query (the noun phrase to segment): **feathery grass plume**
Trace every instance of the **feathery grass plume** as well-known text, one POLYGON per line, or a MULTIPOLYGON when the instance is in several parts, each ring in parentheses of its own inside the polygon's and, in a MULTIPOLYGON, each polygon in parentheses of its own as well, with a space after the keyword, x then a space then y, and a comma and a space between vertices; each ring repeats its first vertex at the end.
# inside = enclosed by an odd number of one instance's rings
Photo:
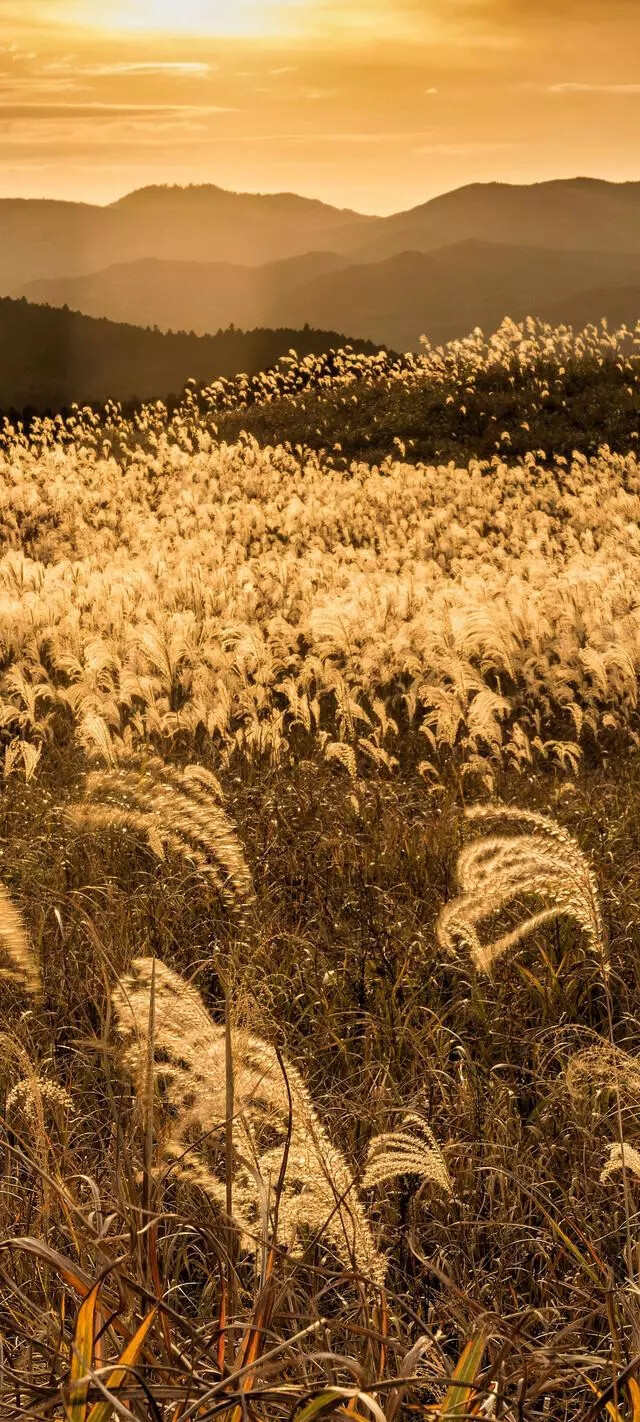
POLYGON ((88 752, 98 752, 110 767, 115 767, 118 762, 118 754, 117 747, 112 731, 104 717, 94 711, 89 711, 79 720, 76 733, 79 744, 88 752))
POLYGON ((460 851, 457 868, 460 893, 441 912, 437 927, 438 942, 447 953, 455 954, 460 941, 467 946, 477 971, 488 973, 497 959, 542 924, 563 915, 572 918, 585 934, 591 951, 599 960, 603 973, 608 972, 605 936, 596 880, 582 852, 569 833, 554 821, 539 813, 498 806, 474 806, 467 811, 467 817, 475 822, 493 821, 526 833, 511 835, 486 835, 460 851), (540 899, 546 906, 530 914, 510 931, 482 943, 477 927, 526 898, 540 899))
MULTIPOLYGON (((369 1223, 346 1160, 328 1138, 300 1074, 290 1063, 285 1063, 286 1081, 278 1055, 269 1043, 249 1033, 232 1029, 234 1096, 235 1108, 233 1138, 235 1165, 233 1184, 233 1218, 247 1250, 255 1251, 287 1151, 286 1173, 278 1205, 278 1240, 299 1255, 309 1234, 321 1234, 331 1242, 339 1257, 379 1284, 384 1280, 385 1264, 374 1244, 369 1223)), ((166 965, 155 962, 155 1078, 169 1117, 161 1145, 165 1159, 172 1162, 172 1174, 201 1187, 224 1214, 226 1204, 225 1163, 226 1079, 224 1026, 213 1023, 198 992, 166 965)), ((124 1048, 124 1063, 141 1098, 145 1089, 152 958, 135 959, 130 974, 118 980, 113 993, 113 1005, 124 1048)))
POLYGON ((626 1170, 640 1179, 640 1151, 625 1142, 616 1142, 610 1146, 610 1156, 601 1173, 600 1178, 601 1183, 605 1183, 615 1172, 626 1170))
POLYGON ((6 1117, 8 1122, 12 1112, 22 1111, 26 1128, 23 1134, 28 1138, 29 1154, 37 1161, 40 1168, 40 1186, 45 1217, 49 1214, 53 1199, 51 1182, 48 1178, 51 1171, 51 1145, 45 1122, 45 1102, 67 1111, 71 1109, 71 1100, 66 1091, 51 1080, 40 1076, 38 1068, 20 1040, 12 1034, 1 1032, 0 1037, 0 1060, 4 1065, 2 1075, 15 1072, 16 1068, 20 1074, 18 1081, 7 1093, 6 1104, 6 1117))
POLYGON ((364 1176, 361 1182, 362 1188, 368 1189, 398 1177, 409 1175, 419 1176, 422 1180, 434 1182, 449 1198, 453 1196, 453 1185, 441 1150, 431 1129, 418 1112, 412 1111, 405 1115, 399 1128, 376 1136, 370 1142, 364 1176))
POLYGON ((565 1084, 570 1095, 575 1098, 594 1091, 607 1090, 633 1100, 640 1100, 640 1059, 603 1040, 596 1044, 578 1051, 569 1059, 565 1074, 565 1084))
POLYGON ((325 746, 324 753, 325 759, 340 764, 346 769, 349 776, 352 781, 356 781, 357 777, 357 764, 356 755, 353 746, 345 742, 330 742, 325 746))
POLYGON ((167 849, 190 859, 207 879, 214 884, 227 908, 243 915, 253 904, 255 896, 250 871, 234 826, 220 802, 222 791, 217 778, 201 766, 175 767, 154 756, 135 764, 91 772, 85 780, 84 799, 70 808, 68 814, 78 827, 99 828, 121 826, 144 836, 153 852, 162 859, 167 849))
POLYGON ((56 1108, 70 1113, 73 1109, 72 1096, 61 1086, 48 1078, 36 1076, 22 1078, 9 1091, 6 1101, 6 1112, 16 1109, 21 1109, 29 1120, 33 1121, 36 1116, 38 1098, 56 1108))
POLYGON ((11 962, 11 967, 0 967, 0 977, 21 983, 27 991, 33 995, 37 995, 40 989, 40 975, 33 949, 20 913, 12 901, 5 887, 0 883, 0 947, 11 962))
POLYGON ((31 780, 39 763, 43 745, 35 745, 19 738, 15 738, 6 745, 4 759, 4 774, 6 778, 15 771, 21 761, 26 783, 31 780))

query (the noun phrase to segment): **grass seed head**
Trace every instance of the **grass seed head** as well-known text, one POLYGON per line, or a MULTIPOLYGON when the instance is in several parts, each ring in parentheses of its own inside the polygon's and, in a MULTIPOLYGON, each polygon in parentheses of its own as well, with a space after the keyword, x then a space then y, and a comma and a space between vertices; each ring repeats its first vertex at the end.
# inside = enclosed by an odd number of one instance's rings
POLYGON ((550 818, 537 813, 497 806, 475 806, 466 813, 473 822, 495 822, 516 834, 486 834, 460 851, 457 864, 459 893, 440 913, 437 929, 438 941, 446 953, 455 953, 460 943, 466 944, 477 971, 488 974, 496 961, 541 925, 560 916, 568 916, 579 926, 605 974, 608 968, 605 935, 596 881, 583 853, 568 832, 550 818), (523 918, 512 930, 481 940, 478 928, 530 899, 543 905, 523 918))
MULTIPOLYGON (((384 1278, 384 1261, 375 1248, 367 1216, 343 1153, 331 1142, 319 1118, 306 1085, 294 1065, 281 1061, 271 1043, 242 1030, 232 1030, 234 1107, 233 1136, 235 1171, 233 1186, 235 1221, 247 1247, 257 1247, 265 1193, 273 1198, 286 1150, 287 1164, 278 1212, 278 1238, 293 1254, 300 1253, 310 1235, 319 1234, 330 1240, 342 1260, 378 1283, 384 1278)), ((174 1172, 200 1186, 221 1209, 225 1206, 224 1141, 227 1113, 224 1027, 212 1021, 199 993, 166 965, 155 962, 154 1042, 155 1076, 170 1121, 163 1148, 167 1159, 174 1162, 174 1172)), ((153 960, 141 958, 134 961, 130 974, 118 981, 113 993, 113 1004, 124 1048, 124 1062, 141 1097, 145 1099, 153 960)))

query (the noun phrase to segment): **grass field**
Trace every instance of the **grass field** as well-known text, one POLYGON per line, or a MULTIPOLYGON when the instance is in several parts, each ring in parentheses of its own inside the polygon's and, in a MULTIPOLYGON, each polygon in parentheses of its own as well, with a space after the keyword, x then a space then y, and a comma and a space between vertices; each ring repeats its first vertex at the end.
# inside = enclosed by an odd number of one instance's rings
POLYGON ((0 438, 2 819, 3 1058, 2 1185, 0 1196, 1 1417, 167 1419, 485 1417, 637 1420, 640 1413, 640 1059, 640 711, 640 466, 636 455, 640 332, 553 332, 531 323, 402 362, 344 354, 328 362, 290 360, 285 374, 188 393, 173 413, 156 404, 125 416, 115 407, 6 429, 0 438), (447 427, 441 463, 408 444, 447 427), (363 453, 373 411, 385 412, 385 437, 363 453), (476 805, 510 807, 508 816, 469 816, 476 805), (463 423, 482 408, 482 439, 463 423))

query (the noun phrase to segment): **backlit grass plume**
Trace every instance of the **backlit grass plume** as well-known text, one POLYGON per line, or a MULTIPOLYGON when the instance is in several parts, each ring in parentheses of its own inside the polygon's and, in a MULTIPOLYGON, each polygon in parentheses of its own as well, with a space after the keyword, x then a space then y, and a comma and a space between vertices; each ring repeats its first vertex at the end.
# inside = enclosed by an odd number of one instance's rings
POLYGON ((364 1189, 372 1188, 396 1178, 411 1175, 418 1176, 424 1181, 431 1181, 449 1197, 453 1194, 452 1182, 443 1156, 432 1130, 416 1111, 407 1113, 398 1129, 377 1136, 370 1143, 365 1171, 361 1184, 364 1189))
POLYGON ((608 1179, 619 1171, 627 1171, 637 1178, 640 1178, 640 1150, 624 1142, 616 1142, 610 1146, 610 1156, 601 1173, 600 1178, 601 1183, 606 1183, 608 1179))
POLYGON ((151 757, 140 766, 120 767, 92 772, 86 777, 83 800, 68 811, 77 826, 97 829, 121 826, 144 837, 155 854, 162 859, 168 850, 188 858, 218 891, 227 908, 244 913, 254 902, 254 893, 250 871, 235 829, 221 802, 222 790, 215 776, 201 766, 193 765, 182 768, 166 764, 159 757, 151 757))
MULTIPOLYGON (((320 1236, 330 1241, 341 1260, 379 1284, 384 1278, 384 1261, 375 1248, 367 1216, 343 1154, 330 1142, 298 1070, 289 1063, 282 1063, 271 1044, 245 1031, 232 1030, 234 1103, 233 1124, 233 1219, 246 1249, 255 1251, 263 1239, 286 1155, 286 1167, 278 1205, 276 1238, 294 1254, 300 1254, 308 1237, 320 1236)), ((133 962, 130 975, 119 979, 113 993, 113 1004, 124 1047, 124 1061, 142 1101, 148 1094, 150 1049, 149 1022, 153 1020, 154 1079, 165 1103, 168 1121, 163 1143, 164 1160, 173 1162, 171 1173, 202 1188, 223 1213, 226 1209, 225 1136, 227 1113, 227 1081, 224 1026, 213 1023, 198 992, 163 963, 142 957, 133 962)))
POLYGON ((584 933, 590 949, 606 971, 605 936, 596 881, 584 855, 569 833, 554 821, 538 813, 509 808, 476 806, 467 811, 467 818, 485 825, 493 822, 516 833, 487 834, 462 849, 457 862, 459 893, 441 912, 437 927, 438 941, 447 953, 455 953, 460 943, 467 946, 477 971, 488 973, 496 960, 544 923, 564 915, 572 919, 584 933), (541 904, 508 931, 482 942, 478 927, 498 918, 506 910, 520 907, 528 899, 541 904))
POLYGON ((0 977, 20 983, 29 993, 36 995, 40 988, 40 977, 38 965, 21 914, 12 901, 5 887, 0 884, 0 948, 3 958, 10 961, 0 965, 0 977))
POLYGON ((590 1093, 608 1091, 625 1100, 636 1103, 640 1100, 640 1059, 603 1039, 573 1054, 566 1067, 565 1083, 570 1096, 574 1098, 590 1093))

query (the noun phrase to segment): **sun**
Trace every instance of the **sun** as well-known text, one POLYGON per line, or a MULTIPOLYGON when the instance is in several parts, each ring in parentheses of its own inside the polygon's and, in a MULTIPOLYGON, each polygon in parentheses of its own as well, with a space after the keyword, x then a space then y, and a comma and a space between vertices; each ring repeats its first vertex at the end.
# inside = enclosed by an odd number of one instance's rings
POLYGON ((127 33, 243 38, 276 36, 280 32, 284 13, 303 6, 304 0, 289 0, 286 5, 277 0, 111 0, 105 7, 92 0, 72 0, 72 4, 64 6, 68 17, 71 10, 77 23, 92 28, 127 33))

